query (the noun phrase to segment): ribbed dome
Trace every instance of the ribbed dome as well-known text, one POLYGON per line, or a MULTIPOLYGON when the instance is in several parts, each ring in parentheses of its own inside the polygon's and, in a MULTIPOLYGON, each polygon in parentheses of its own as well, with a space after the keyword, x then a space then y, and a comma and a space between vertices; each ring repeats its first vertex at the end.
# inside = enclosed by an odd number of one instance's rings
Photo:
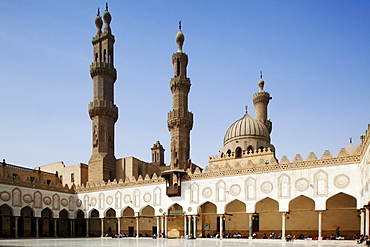
POLYGON ((254 119, 247 114, 245 114, 242 118, 232 124, 227 131, 224 138, 224 145, 225 145, 234 138, 237 137, 244 137, 242 136, 249 137, 258 136, 268 138, 269 140, 269 133, 265 125, 263 124, 259 121, 255 119, 254 119))

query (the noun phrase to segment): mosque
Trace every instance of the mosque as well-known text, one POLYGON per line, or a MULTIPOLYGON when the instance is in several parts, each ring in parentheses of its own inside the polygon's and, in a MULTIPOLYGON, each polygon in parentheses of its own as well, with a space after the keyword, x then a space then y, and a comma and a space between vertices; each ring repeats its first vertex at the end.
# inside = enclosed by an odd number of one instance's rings
POLYGON ((209 165, 203 169, 192 162, 190 155, 190 132, 193 126, 193 115, 188 108, 188 96, 191 84, 187 74, 188 56, 182 49, 185 38, 180 26, 176 39, 178 49, 172 56, 174 73, 169 85, 172 95, 172 109, 168 114, 168 129, 171 135, 170 146, 171 159, 169 165, 165 164, 164 155, 165 150, 159 141, 151 147, 152 159, 150 163, 133 157, 117 159, 115 155, 115 124, 118 118, 118 108, 114 102, 114 85, 117 75, 114 65, 114 48, 115 38, 110 27, 111 17, 107 7, 102 16, 98 13, 95 19, 96 33, 92 40, 94 57, 90 69, 93 85, 93 98, 89 105, 89 113, 92 123, 92 154, 87 164, 67 166, 60 162, 31 169, 10 164, 3 160, 0 164, 0 237, 77 237, 108 236, 121 233, 133 237, 156 235, 161 237, 176 238, 187 235, 197 238, 218 235, 222 238, 229 234, 238 233, 242 236, 251 238, 254 233, 258 238, 274 233, 283 237, 287 235, 302 235, 320 240, 324 239, 336 233, 336 229, 340 226, 340 236, 350 240, 354 234, 368 234, 370 229, 369 194, 370 136, 370 125, 361 139, 360 145, 356 146, 351 143, 334 156, 327 150, 319 157, 312 153, 304 160, 299 154, 290 162, 285 156, 279 161, 275 156, 275 148, 271 143, 272 122, 268 118, 268 104, 271 99, 261 75, 253 99, 255 110, 255 119, 247 112, 233 123, 226 132, 223 145, 218 155, 209 157, 209 165))

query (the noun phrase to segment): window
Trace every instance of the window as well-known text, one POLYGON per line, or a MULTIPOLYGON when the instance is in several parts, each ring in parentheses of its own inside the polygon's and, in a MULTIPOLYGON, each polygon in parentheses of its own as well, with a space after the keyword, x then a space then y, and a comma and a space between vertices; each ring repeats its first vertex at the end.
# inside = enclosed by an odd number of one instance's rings
POLYGON ((71 173, 71 181, 72 183, 75 182, 74 175, 74 173, 71 173))
POLYGON ((12 177, 13 180, 17 178, 18 176, 18 174, 14 173, 13 172, 12 177))
POLYGON ((48 180, 46 181, 48 186, 49 185, 51 184, 51 180, 48 180))
POLYGON ((35 177, 30 177, 30 181, 32 184, 35 180, 35 177))
POLYGON ((64 176, 60 175, 60 184, 63 184, 63 177, 64 176))

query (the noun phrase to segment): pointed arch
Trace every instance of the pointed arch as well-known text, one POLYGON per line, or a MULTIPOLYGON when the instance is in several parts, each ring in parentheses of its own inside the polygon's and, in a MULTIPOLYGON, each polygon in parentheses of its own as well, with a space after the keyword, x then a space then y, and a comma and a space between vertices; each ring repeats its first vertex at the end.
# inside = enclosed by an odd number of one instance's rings
POLYGON ((193 183, 192 182, 190 191, 191 195, 191 203, 198 203, 199 201, 199 185, 197 183, 193 183))
POLYGON ((255 207, 255 211, 258 213, 259 212, 279 212, 279 205, 278 201, 275 200, 269 197, 264 197, 266 198, 262 199, 256 203, 255 207))
POLYGON ((146 206, 140 209, 140 216, 151 217, 155 215, 155 211, 153 207, 149 205, 146 206))
POLYGON ((216 187, 216 201, 218 202, 222 202, 226 201, 226 183, 224 181, 220 180, 221 181, 217 182, 216 187))
POLYGON ((0 208, 0 215, 14 216, 13 215, 13 209, 7 204, 5 203, 1 205, 0 208))
POLYGON ((59 219, 64 218, 69 218, 69 213, 66 209, 62 209, 59 213, 59 219))
POLYGON ((209 201, 204 202, 203 204, 199 205, 197 210, 198 214, 207 213, 212 213, 217 214, 217 208, 216 204, 213 203, 209 201))
POLYGON ((86 216, 84 212, 80 209, 78 209, 74 214, 74 218, 77 219, 85 219, 86 216))
POLYGON ((104 214, 103 214, 105 218, 116 218, 116 211, 112 208, 106 208, 108 209, 104 210, 104 214))
POLYGON ((37 208, 42 208, 42 195, 39 191, 35 191, 37 192, 34 192, 34 207, 37 208))
POLYGON ((282 174, 278 179, 278 186, 279 198, 290 198, 290 186, 291 188, 290 181, 290 177, 286 174, 282 174))
POLYGON ((134 196, 133 200, 134 199, 133 201, 134 207, 140 207, 140 192, 137 188, 134 192, 134 196))
POLYGON ((44 208, 41 212, 41 217, 44 218, 53 218, 54 216, 53 211, 48 207, 44 208))
POLYGON ((18 188, 14 188, 16 189, 13 189, 12 194, 12 206, 16 206, 20 207, 22 203, 21 200, 22 193, 18 188))
POLYGON ((237 199, 234 200, 225 205, 225 212, 226 214, 241 213, 246 213, 246 204, 243 202, 237 199))
POLYGON ((135 213, 134 215, 134 211, 133 208, 132 208, 128 206, 126 207, 122 210, 121 215, 123 217, 134 217, 135 213))
POLYGON ((52 206, 53 210, 59 210, 60 208, 60 197, 59 195, 55 193, 53 196, 53 202, 52 206))
POLYGON ((242 156, 242 151, 241 147, 237 147, 235 150, 235 158, 241 158, 242 156))
POLYGON ((161 189, 157 186, 154 190, 153 195, 154 193, 154 206, 158 206, 161 205, 161 189))
POLYGON ((115 193, 115 207, 116 209, 120 209, 122 206, 122 193, 118 191, 115 193))
POLYGON ((100 214, 98 210, 96 209, 92 209, 88 214, 89 218, 100 218, 100 214))
POLYGON ((245 181, 245 199, 248 200, 255 200, 256 196, 256 180, 254 178, 250 177, 245 181))
POLYGON ((328 192, 328 174, 322 170, 320 168, 320 170, 316 172, 314 176, 315 190, 315 195, 318 196, 327 196, 328 192))
POLYGON ((99 201, 98 208, 100 209, 104 209, 105 207, 105 195, 101 192, 99 195, 98 203, 99 201))
POLYGON ((89 207, 89 196, 87 195, 85 195, 83 199, 83 207, 85 211, 87 211, 89 207))

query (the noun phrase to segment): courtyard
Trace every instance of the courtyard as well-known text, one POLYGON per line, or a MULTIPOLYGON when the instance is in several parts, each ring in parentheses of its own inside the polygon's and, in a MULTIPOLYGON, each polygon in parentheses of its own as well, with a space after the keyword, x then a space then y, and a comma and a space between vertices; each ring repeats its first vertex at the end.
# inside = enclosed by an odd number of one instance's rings
POLYGON ((216 239, 199 239, 195 240, 175 239, 153 239, 145 238, 141 239, 129 238, 122 238, 118 239, 108 238, 74 238, 36 239, 4 239, 0 240, 0 247, 5 247, 16 246, 20 247, 39 246, 57 247, 62 246, 75 247, 73 246, 86 247, 102 246, 117 247, 121 247, 125 246, 136 247, 142 246, 149 247, 176 247, 180 246, 189 247, 210 247, 208 246, 219 247, 253 246, 268 247, 286 247, 290 246, 299 247, 321 247, 340 246, 344 247, 349 246, 356 246, 356 241, 311 241, 297 240, 293 242, 287 242, 279 240, 265 240, 259 239, 255 240, 241 239, 226 239, 222 240, 216 239))

